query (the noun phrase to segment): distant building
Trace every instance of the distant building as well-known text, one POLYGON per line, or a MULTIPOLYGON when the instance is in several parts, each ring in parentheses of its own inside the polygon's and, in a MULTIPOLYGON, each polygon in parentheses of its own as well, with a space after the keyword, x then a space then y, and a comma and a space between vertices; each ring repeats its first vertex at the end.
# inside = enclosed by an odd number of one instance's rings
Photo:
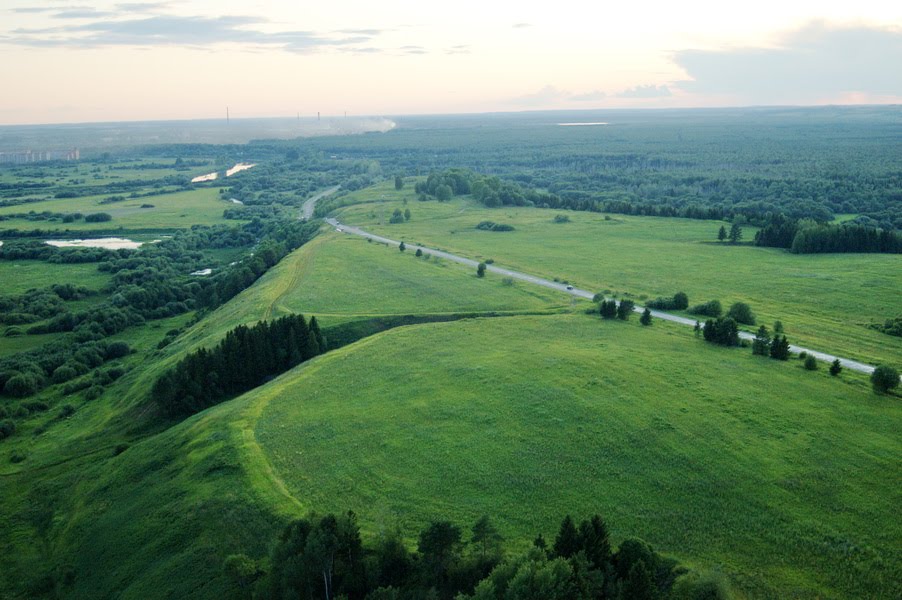
POLYGON ((21 164, 60 160, 63 161, 72 161, 80 159, 80 152, 78 148, 74 148, 69 150, 55 150, 35 151, 29 150, 21 152, 0 152, 0 164, 21 164))

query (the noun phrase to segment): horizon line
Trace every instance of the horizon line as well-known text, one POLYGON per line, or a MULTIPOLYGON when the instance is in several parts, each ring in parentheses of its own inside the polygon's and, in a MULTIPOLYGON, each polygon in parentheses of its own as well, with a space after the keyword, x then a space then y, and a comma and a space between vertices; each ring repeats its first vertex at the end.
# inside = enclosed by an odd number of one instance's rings
MULTIPOLYGON (((431 112, 417 113, 392 113, 348 115, 344 114, 322 115, 322 119, 343 119, 347 118, 364 119, 387 119, 409 117, 442 117, 508 115, 522 115, 548 113, 581 113, 610 111, 615 112, 664 112, 720 110, 783 109, 871 108, 887 108, 902 107, 902 103, 865 103, 855 104, 768 104, 678 107, 623 107, 511 110, 435 113, 431 112)), ((296 113, 292 115, 269 116, 232 117, 228 119, 221 117, 157 118, 101 121, 73 121, 18 123, 0 123, 0 128, 102 125, 150 123, 172 123, 206 121, 211 122, 231 122, 290 119, 298 120, 296 113)), ((301 120, 319 120, 313 115, 301 118, 301 120)))

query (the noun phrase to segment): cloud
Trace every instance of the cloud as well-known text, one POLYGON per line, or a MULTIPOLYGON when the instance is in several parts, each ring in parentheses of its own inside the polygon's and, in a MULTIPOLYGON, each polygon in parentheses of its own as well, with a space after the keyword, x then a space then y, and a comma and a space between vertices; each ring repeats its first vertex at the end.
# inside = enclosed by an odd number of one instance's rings
POLYGON ((687 72, 691 79, 677 84, 680 89, 698 94, 730 94, 755 103, 804 102, 851 92, 881 95, 902 95, 902 30, 872 27, 830 27, 822 23, 811 24, 783 35, 774 48, 739 48, 715 50, 683 50, 675 53, 674 61, 687 72))
POLYGON ((581 102, 588 101, 596 101, 604 99, 607 95, 605 92, 597 90, 591 92, 580 94, 576 94, 572 95, 569 99, 575 101, 581 102))
POLYGON ((570 95, 569 93, 558 89, 552 85, 547 85, 534 93, 522 96, 511 99, 510 103, 526 106, 539 106, 551 104, 557 101, 567 99, 570 95))
POLYGON ((446 50, 446 54, 450 55, 467 54, 471 53, 469 45, 455 45, 446 50))
POLYGON ((77 10, 70 10, 53 14, 51 18, 58 19, 87 19, 103 17, 115 14, 110 12, 100 11, 93 9, 79 9, 77 10))
POLYGON ((172 3, 164 1, 165 2, 150 2, 128 3, 121 3, 116 5, 116 9, 122 11, 129 13, 144 13, 155 12, 168 7, 172 3))
POLYGON ((520 22, 522 23, 517 23, 512 25, 512 28, 519 29, 528 28, 533 27, 531 23, 520 22))
POLYGON ((77 10, 82 11, 93 11, 94 9, 88 6, 75 6, 58 5, 54 6, 42 6, 20 7, 8 9, 12 12, 17 13, 27 14, 42 13, 62 11, 73 11, 77 10))
POLYGON ((646 85, 639 85, 616 94, 617 97, 622 98, 655 98, 668 97, 672 95, 670 90, 666 85, 657 86, 653 84, 646 85))
POLYGON ((291 31, 268 33, 253 28, 267 22, 261 18, 245 16, 230 16, 214 17, 154 15, 146 17, 123 20, 102 20, 47 29, 17 29, 4 39, 4 43, 24 46, 89 48, 123 46, 177 46, 202 47, 220 44, 236 44, 303 53, 329 48, 352 46, 370 42, 379 30, 357 30, 338 32, 339 36, 308 31, 291 31))

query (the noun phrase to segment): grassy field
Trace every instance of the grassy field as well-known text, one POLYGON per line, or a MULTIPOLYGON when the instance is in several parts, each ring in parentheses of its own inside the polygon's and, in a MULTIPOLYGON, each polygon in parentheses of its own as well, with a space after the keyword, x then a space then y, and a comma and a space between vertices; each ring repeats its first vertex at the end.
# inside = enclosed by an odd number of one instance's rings
POLYGON ((99 204, 109 195, 49 200, 14 206, 0 207, 0 215, 48 211, 60 213, 81 212, 85 214, 104 212, 112 215, 112 220, 101 223, 87 223, 83 220, 70 223, 43 221, 32 221, 25 219, 11 219, 0 222, 0 229, 52 229, 71 230, 76 233, 81 230, 116 229, 154 229, 187 228, 194 224, 209 225, 228 222, 222 216, 224 210, 232 205, 221 200, 217 188, 204 188, 194 190, 137 198, 132 198, 109 204, 99 204), (151 204, 153 208, 140 208, 145 204, 151 204))
MULTIPOLYGON (((720 222, 610 215, 567 211, 570 223, 553 223, 557 211, 529 208, 488 209, 461 198, 448 203, 410 201, 411 191, 403 190, 396 199, 385 187, 371 191, 373 197, 385 196, 385 202, 348 207, 338 212, 341 220, 394 239, 404 239, 478 259, 494 258, 498 265, 570 282, 583 289, 629 294, 640 303, 643 297, 670 296, 681 289, 689 295, 691 305, 719 298, 726 308, 735 301, 749 302, 761 322, 769 325, 781 319, 791 342, 871 363, 902 364, 902 338, 885 335, 867 327, 902 313, 899 291, 902 287, 902 256, 873 254, 795 255, 777 249, 725 245, 714 242, 720 222), (510 232, 479 231, 474 227, 484 219, 513 225, 517 230, 510 232), (413 217, 406 224, 386 224, 394 208, 410 208, 413 217), (398 200, 409 199, 406 207, 398 200)), ((746 240, 754 235, 747 230, 746 240)))
POLYGON ((902 564, 898 544, 902 531, 893 515, 900 502, 898 471, 900 410, 897 399, 874 396, 860 376, 804 372, 797 362, 781 363, 703 344, 684 329, 659 323, 650 328, 579 315, 488 319, 396 329, 331 354, 248 395, 264 407, 254 433, 280 481, 310 511, 358 509, 369 534, 398 523, 411 535, 430 519, 447 517, 461 524, 474 522, 483 512, 494 516, 505 535, 524 544, 540 531, 551 537, 562 514, 604 513, 616 538, 637 534, 692 566, 721 568, 751 597, 793 598, 892 597, 898 594, 902 564))
POLYGON ((34 260, 19 260, 11 261, 1 260, 0 265, 0 279, 3 283, 2 293, 10 295, 20 294, 32 288, 44 288, 56 284, 63 284, 70 283, 76 285, 83 286, 96 291, 103 287, 110 279, 109 275, 98 271, 96 264, 55 264, 34 260))

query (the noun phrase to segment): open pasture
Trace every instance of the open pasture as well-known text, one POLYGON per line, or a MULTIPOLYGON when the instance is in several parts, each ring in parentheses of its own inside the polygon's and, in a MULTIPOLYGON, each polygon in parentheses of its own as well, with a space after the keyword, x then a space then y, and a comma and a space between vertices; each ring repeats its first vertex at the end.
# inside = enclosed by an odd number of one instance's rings
MULTIPOLYGON (((885 335, 868 327, 902 313, 902 255, 867 254, 796 255, 777 249, 717 243, 716 238, 721 222, 588 213, 512 207, 488 209, 466 199, 456 199, 448 203, 410 202, 406 206, 386 194, 385 201, 342 208, 338 213, 340 219, 386 237, 416 242, 480 260, 493 258, 498 265, 549 278, 560 278, 580 288, 628 295, 639 303, 646 299, 686 292, 692 305, 718 298, 726 308, 735 301, 749 302, 761 322, 770 327, 775 320, 782 320, 791 342, 870 363, 902 364, 902 338, 885 335), (487 220, 515 226, 514 232, 477 231, 476 225, 487 220), (410 208, 412 216, 408 223, 387 224, 394 208, 410 208), (557 214, 566 214, 570 222, 554 223, 557 214)), ((753 228, 745 229, 744 240, 753 238, 753 228)))

